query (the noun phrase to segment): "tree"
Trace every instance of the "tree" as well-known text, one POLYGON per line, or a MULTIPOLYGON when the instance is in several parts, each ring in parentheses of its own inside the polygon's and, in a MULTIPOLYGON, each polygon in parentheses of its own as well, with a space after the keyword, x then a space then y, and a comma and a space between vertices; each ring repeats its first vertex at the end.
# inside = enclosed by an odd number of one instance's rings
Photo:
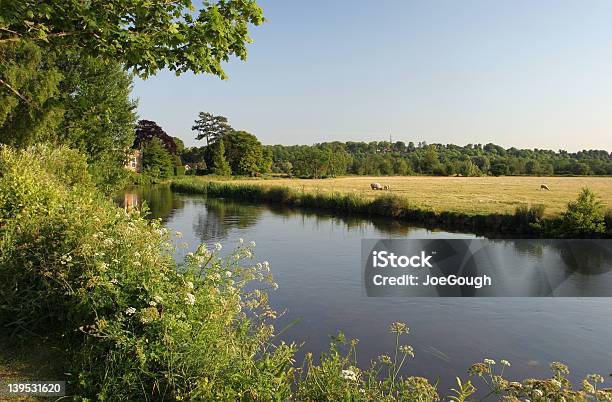
POLYGON ((233 56, 245 61, 247 53, 246 43, 252 42, 248 35, 249 24, 258 26, 264 22, 262 11, 255 1, 220 0, 212 4, 205 1, 203 8, 196 13, 191 0, 177 1, 155 0, 120 0, 109 3, 105 1, 67 1, 3 0, 0 9, 0 45, 33 41, 52 50, 63 51, 67 49, 75 50, 82 56, 101 56, 108 60, 115 60, 136 72, 139 76, 146 77, 166 68, 179 74, 188 71, 213 74, 222 78, 227 78, 221 64, 233 56))
POLYGON ((155 178, 166 179, 172 176, 174 171, 174 164, 172 156, 167 150, 161 140, 154 138, 149 141, 142 144, 143 160, 143 171, 147 174, 155 178))
MULTIPOLYGON (((63 110, 56 100, 59 90, 58 84, 62 78, 62 74, 55 64, 54 57, 41 51, 40 47, 28 42, 0 45, 0 142, 19 148, 24 148, 36 142, 49 141, 54 140, 56 129, 62 120, 63 110)), ((0 12, 4 11, 4 2, 1 8, 0 12)))
POLYGON ((132 77, 116 62, 108 62, 92 57, 78 57, 73 54, 65 54, 58 58, 57 64, 64 76, 59 85, 60 93, 56 99, 64 111, 63 118, 57 129, 56 139, 62 143, 79 150, 86 155, 90 170, 99 186, 104 186, 109 191, 122 185, 123 180, 127 175, 124 168, 125 160, 125 150, 133 145, 135 134, 136 116, 135 112, 136 102, 131 99, 132 77))
POLYGON ((233 173, 242 174, 251 174, 250 171, 243 171, 240 165, 242 159, 249 151, 256 160, 260 172, 265 172, 269 171, 269 166, 267 161, 265 160, 263 147, 256 136, 245 131, 232 131, 222 136, 222 140, 226 151, 226 157, 231 167, 233 173))
POLYGON ((232 174, 232 170, 225 156, 225 147, 223 141, 217 141, 214 151, 212 161, 213 165, 212 172, 217 175, 222 176, 228 176, 232 174))
POLYGON ((210 113, 204 112, 200 112, 197 119, 192 127, 192 130, 197 131, 196 139, 199 140, 205 138, 208 146, 216 142, 220 138, 233 130, 229 124, 227 118, 223 116, 215 116, 210 113))
POLYGON ((240 160, 239 165, 240 172, 244 174, 248 174, 250 176, 254 176, 260 174, 260 168, 259 163, 261 159, 261 155, 253 148, 247 148, 245 153, 240 160))
POLYGON ((579 236, 605 233, 605 224, 603 207, 601 202, 592 190, 587 187, 583 188, 576 201, 569 202, 567 206, 567 211, 563 214, 562 229, 562 234, 567 237, 574 236, 579 236))
POLYGON ((169 136, 158 124, 153 121, 145 120, 139 120, 136 129, 136 134, 133 147, 138 149, 143 143, 147 143, 154 139, 158 139, 169 153, 175 154, 177 149, 176 143, 174 141, 173 137, 169 136))

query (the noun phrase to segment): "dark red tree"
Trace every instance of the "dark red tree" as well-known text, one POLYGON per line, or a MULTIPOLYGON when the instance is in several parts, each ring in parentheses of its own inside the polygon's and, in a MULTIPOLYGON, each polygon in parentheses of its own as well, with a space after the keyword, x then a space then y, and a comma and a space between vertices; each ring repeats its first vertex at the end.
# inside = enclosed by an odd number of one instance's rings
POLYGON ((136 129, 136 134, 133 148, 140 149, 142 144, 150 141, 155 138, 160 139, 166 150, 173 154, 176 154, 177 146, 173 138, 164 131, 158 124, 153 121, 145 120, 139 120, 136 129))

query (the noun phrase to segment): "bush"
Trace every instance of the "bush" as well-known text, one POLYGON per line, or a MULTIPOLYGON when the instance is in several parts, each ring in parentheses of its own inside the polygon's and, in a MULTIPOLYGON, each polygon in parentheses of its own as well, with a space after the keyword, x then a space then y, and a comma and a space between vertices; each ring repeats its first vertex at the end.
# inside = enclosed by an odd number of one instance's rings
POLYGON ((538 204, 530 206, 524 204, 518 206, 515 211, 514 218, 515 224, 527 231, 531 230, 536 231, 540 230, 544 219, 545 210, 546 206, 542 204, 538 204))
POLYGON ((77 174, 80 170, 61 168, 64 159, 72 161, 73 151, 59 150, 42 159, 34 151, 16 152, 3 147, 0 154, 3 176, 0 180, 0 213, 3 218, 0 228, 0 327, 20 336, 38 336, 56 334, 70 344, 69 366, 73 368, 71 388, 78 395, 98 400, 196 399, 200 400, 285 399, 290 392, 287 376, 294 348, 283 344, 270 347, 274 329, 267 321, 276 314, 268 306, 266 293, 258 288, 273 285, 266 264, 253 264, 251 246, 241 245, 225 260, 202 246, 179 267, 173 261, 169 235, 158 221, 147 221, 139 211, 127 213, 111 204, 77 174), (262 279, 260 287, 251 282, 257 278, 262 279))
POLYGON ((567 237, 576 236, 595 236, 605 233, 605 226, 603 208, 601 202, 598 198, 595 193, 588 188, 583 188, 576 201, 568 202, 567 211, 563 214, 561 227, 562 235, 567 237))

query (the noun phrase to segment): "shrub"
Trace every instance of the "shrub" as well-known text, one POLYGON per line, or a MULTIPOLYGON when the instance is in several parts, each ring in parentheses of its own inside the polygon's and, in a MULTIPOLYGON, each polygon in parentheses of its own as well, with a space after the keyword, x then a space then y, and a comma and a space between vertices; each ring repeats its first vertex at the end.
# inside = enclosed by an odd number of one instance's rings
MULTIPOLYGON (((78 184, 70 169, 57 169, 50 163, 52 172, 47 171, 34 152, 17 152, 3 148, 0 155, 3 176, 0 180, 0 210, 4 218, 0 230, 0 327, 20 336, 38 336, 56 334, 70 344, 71 354, 67 356, 74 380, 69 387, 78 395, 99 400, 195 399, 199 400, 286 399, 290 393, 288 375, 294 348, 284 344, 270 345, 274 330, 268 321, 276 314, 269 308, 265 287, 274 286, 266 264, 253 264, 251 246, 240 245, 226 260, 202 246, 178 267, 173 261, 169 234, 158 221, 147 221, 139 211, 127 213, 113 205, 88 185, 78 184), (61 183, 75 181, 70 188, 61 183)), ((58 150, 56 162, 65 156, 58 150)))
POLYGON ((517 206, 514 216, 514 223, 526 231, 533 230, 539 230, 544 219, 545 205, 539 204, 528 206, 525 204, 517 206))
POLYGON ((569 202, 566 211, 563 215, 561 227, 562 233, 566 237, 575 236, 592 236, 605 233, 605 226, 603 208, 601 202, 593 191, 588 188, 583 188, 576 201, 569 202))

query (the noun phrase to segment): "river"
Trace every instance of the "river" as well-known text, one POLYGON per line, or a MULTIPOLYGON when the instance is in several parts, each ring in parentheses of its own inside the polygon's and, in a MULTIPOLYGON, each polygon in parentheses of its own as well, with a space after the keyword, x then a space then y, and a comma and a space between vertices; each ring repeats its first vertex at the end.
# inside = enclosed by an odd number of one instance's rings
MULTIPOLYGON (((220 241, 226 253, 241 238, 256 241, 255 260, 269 262, 279 289, 271 293, 270 302, 277 310, 286 312, 275 325, 278 330, 299 319, 281 335, 283 340, 304 343, 297 357, 299 363, 305 350, 317 354, 326 350, 330 335, 342 329, 348 338, 359 338, 358 357, 361 366, 382 353, 389 353, 394 349, 393 339, 387 332, 388 325, 395 321, 407 322, 412 331, 404 341, 415 348, 415 358, 408 363, 406 373, 440 380, 441 390, 453 386, 456 375, 465 378, 470 365, 485 358, 506 359, 512 363, 505 377, 516 380, 534 376, 547 376, 549 362, 560 361, 569 365, 573 379, 580 379, 588 373, 599 373, 607 377, 612 371, 612 298, 449 298, 367 297, 363 292, 360 259, 361 238, 476 238, 473 234, 436 231, 415 227, 385 219, 378 220, 338 217, 310 212, 239 203, 200 196, 175 194, 166 185, 130 190, 117 199, 121 205, 147 202, 154 218, 161 218, 167 228, 184 233, 182 240, 190 245, 180 253, 192 252, 201 241, 209 245, 220 241)), ((511 241, 494 240, 520 263, 546 258, 546 253, 514 248, 511 241)), ((599 286, 612 286, 612 275, 607 275, 603 284, 600 279, 592 284, 599 286)))

